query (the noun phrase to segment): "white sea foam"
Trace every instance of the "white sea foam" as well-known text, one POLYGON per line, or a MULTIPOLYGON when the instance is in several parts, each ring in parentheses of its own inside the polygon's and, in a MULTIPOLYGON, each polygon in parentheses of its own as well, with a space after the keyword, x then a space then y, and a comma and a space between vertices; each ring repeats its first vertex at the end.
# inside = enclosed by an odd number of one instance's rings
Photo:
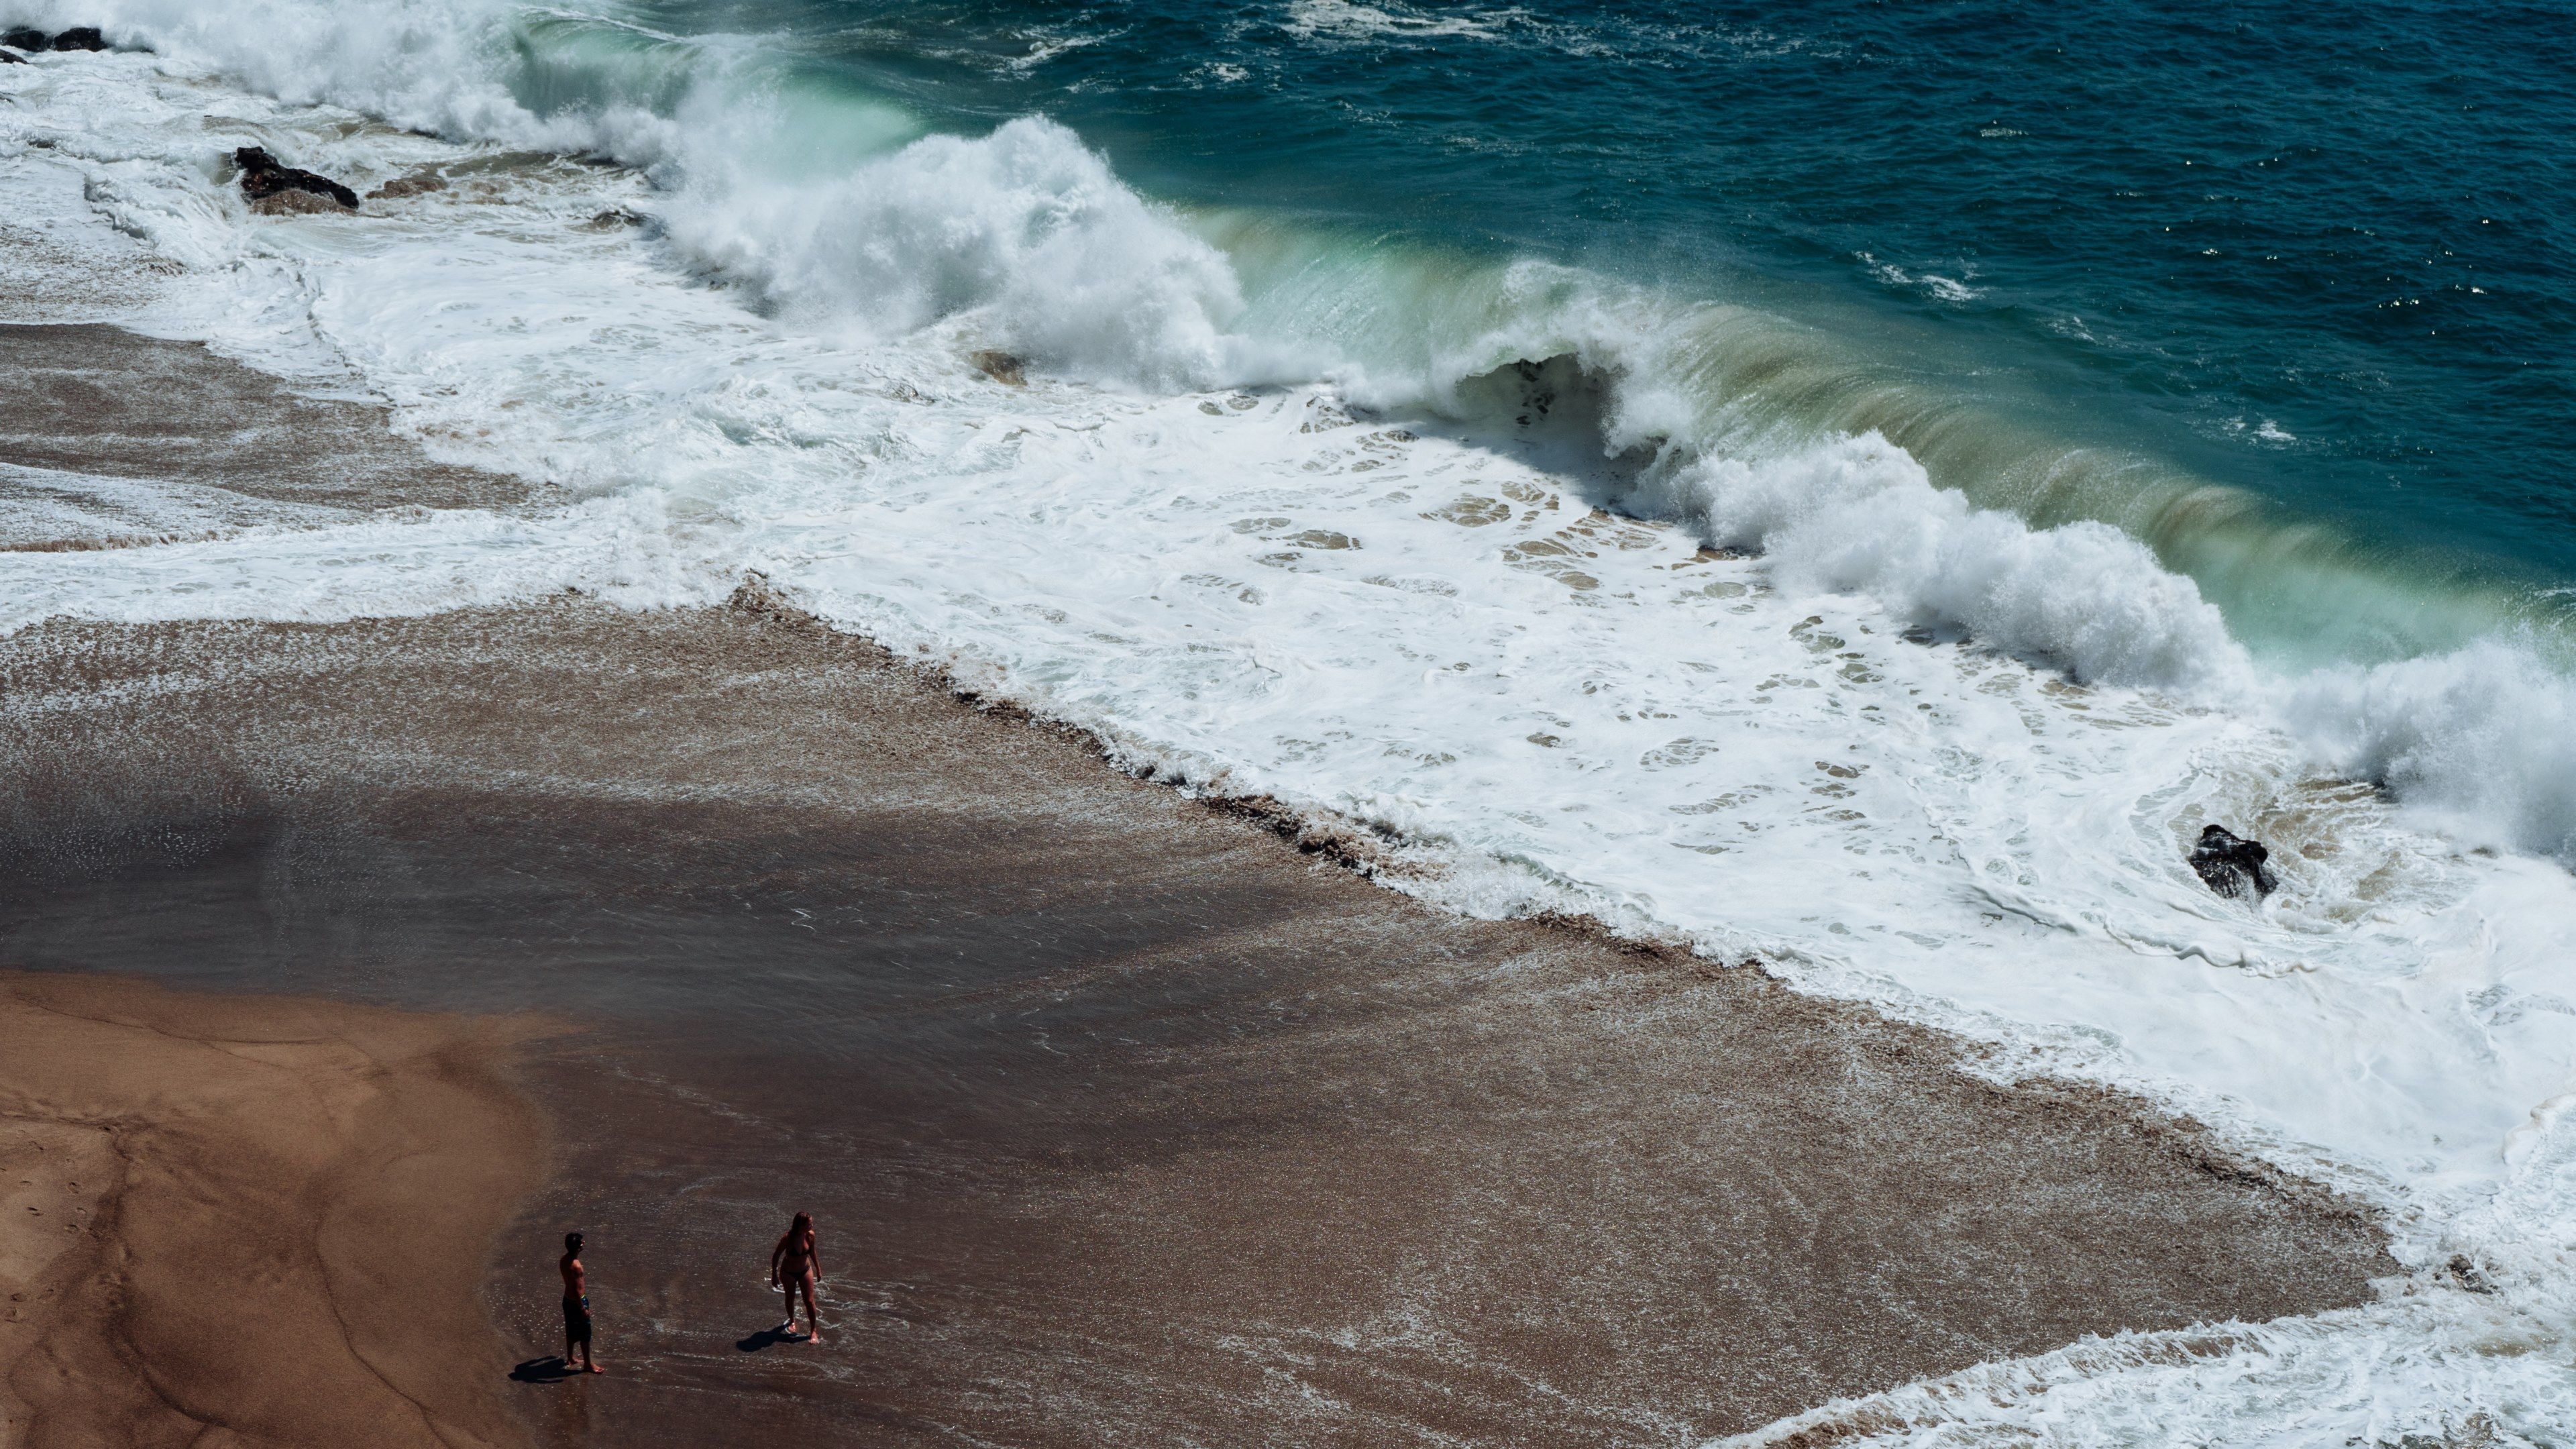
POLYGON ((2492 638, 2447 655, 2388 663, 2365 669, 2333 668, 2281 689, 2281 715, 2327 766, 2357 777, 2383 781, 2435 827, 2473 844, 2548 851, 2576 864, 2576 684, 2539 662, 2536 650, 2492 638))
POLYGON ((634 607, 717 601, 733 579, 694 568, 652 496, 596 501, 560 516, 532 521, 477 511, 419 512, 330 527, 253 527, 148 547, 0 554, 0 575, 9 582, 0 610, 0 637, 47 619, 74 618, 136 624, 194 619, 336 622, 365 617, 419 616, 462 608, 529 601, 575 589, 634 607))
POLYGON ((1918 463, 1874 434, 1828 443, 1785 458, 1702 457, 1649 485, 1643 499, 1697 525, 1713 543, 1763 552, 1779 582, 1799 590, 1867 594, 1905 621, 1963 626, 1993 646, 2063 663, 2080 678, 2159 689, 2222 702, 2242 693, 2251 665, 2192 582, 2164 570, 2144 546, 2104 524, 2084 522, 2037 530, 2006 514, 1972 508, 1961 494, 1935 489, 1918 463))
POLYGON ((0 463, 0 549, 20 551, 67 547, 78 548, 170 540, 260 526, 321 526, 350 520, 351 512, 340 508, 254 499, 222 489, 156 480, 140 480, 0 463))
MULTIPOLYGON (((691 141, 642 111, 622 125, 660 180, 503 154, 570 120, 514 109, 480 40, 493 12, 412 7, 379 21, 275 5, 273 32, 321 40, 371 22, 418 44, 356 42, 328 96, 490 141, 439 141, 225 88, 202 71, 236 41, 189 7, 127 4, 119 22, 170 55, 61 58, 1 70, 0 145, 49 246, 129 259, 138 243, 182 276, 125 301, 129 319, 298 377, 362 378, 434 452, 556 484, 562 501, 532 510, 258 523, 163 547, 0 557, 0 629, 52 616, 341 618, 591 590, 631 604, 709 601, 755 568, 821 613, 1102 734, 1130 761, 1387 827, 1430 872, 1407 887, 1479 914, 1568 905, 1730 953, 1758 949, 1790 977, 1992 1042, 1988 1071, 2078 1071, 2133 1085, 2388 1207, 2409 1278, 2386 1304, 2257 1329, 2079 1347, 1832 1409, 1883 1442, 2128 1442, 2180 1423, 2201 1443, 2373 1442, 2485 1416, 2534 1443, 2576 1421, 2568 1204, 2576 1199, 2576 967, 2564 948, 2576 893, 2559 865, 2460 843, 2568 849, 2567 688, 2533 646, 2502 638, 2447 657, 2281 678, 2245 655, 2197 589, 2100 524, 2037 531, 1944 491, 1878 438, 1785 440, 1738 431, 1692 393, 1693 371, 1759 321, 1713 308, 1687 315, 1563 268, 1418 269, 1408 296, 1348 257, 1315 259, 1242 301, 1226 257, 1126 189, 1065 131, 1031 121, 982 138, 858 145, 840 174, 705 181, 691 141), (212 161, 250 139, 362 184, 443 166, 451 188, 346 218, 253 218, 212 161), (2285 889, 2258 907, 2211 896, 2181 859, 2206 820, 2273 841, 2285 889), (1175 394, 1339 348, 1327 382, 1175 394), (1010 389, 960 360, 981 345, 1021 348, 1056 367, 1010 389), (2391 782, 2406 808, 2317 773, 2316 763, 2391 782), (658 213, 662 237, 589 221, 618 207, 658 213), (2445 1273, 2466 1255, 2491 1295, 2445 1273)), ((741 134, 781 124, 758 100, 741 134)))
POLYGON ((749 280, 797 322, 879 338, 901 337, 941 323, 1064 374, 1176 389, 1242 380, 1245 347, 1225 329, 1243 306, 1233 271, 1221 255, 1116 180, 1101 159, 1059 124, 1026 117, 977 139, 932 135, 828 183, 774 183, 746 193, 738 184, 698 182, 665 208, 672 240, 727 274, 749 280))
MULTIPOLYGON (((1930 272, 1911 273, 1893 264, 1880 261, 1864 251, 1857 256, 1873 277, 1892 287, 1918 292, 1938 301, 1956 304, 1975 300, 1984 295, 1983 291, 1957 279, 1930 272)), ((1979 134, 1986 137, 2017 136, 2022 132, 1988 127, 1979 134)))
MULTIPOLYGON (((553 43, 604 72, 598 97, 537 111, 514 95, 521 8, 479 0, 380 7, 324 7, 279 0, 216 12, 179 0, 115 0, 104 8, 108 33, 243 78, 254 88, 292 101, 329 102, 408 126, 546 150, 605 155, 652 170, 670 184, 653 208, 673 241, 699 263, 757 288, 775 308, 803 323, 897 337, 940 322, 1068 374, 1163 388, 1243 381, 1280 365, 1225 328, 1242 306, 1233 272, 1219 253, 1125 186, 1068 130, 1039 118, 1018 119, 979 139, 929 135, 884 155, 919 129, 894 106, 846 100, 819 136, 814 115, 781 102, 771 76, 722 44, 687 44, 639 31, 633 47, 555 38, 553 43), (816 158, 781 170, 782 153, 816 158)), ((63 24, 70 8, 20 5, 11 13, 63 24)))
POLYGON ((1371 5, 1349 0, 1291 0, 1281 25, 1290 33, 1304 38, 1329 37, 1346 40, 1450 38, 1490 39, 1515 22, 1529 18, 1527 12, 1512 7, 1466 12, 1422 9, 1402 4, 1371 5))
POLYGON ((547 127, 510 96, 499 75, 507 24, 518 8, 495 0, 424 0, 363 7, 266 0, 212 7, 181 0, 15 0, 2 11, 8 23, 55 30, 77 24, 98 25, 114 43, 149 45, 175 59, 219 66, 256 91, 290 101, 339 103, 402 125, 578 147, 587 139, 547 127))

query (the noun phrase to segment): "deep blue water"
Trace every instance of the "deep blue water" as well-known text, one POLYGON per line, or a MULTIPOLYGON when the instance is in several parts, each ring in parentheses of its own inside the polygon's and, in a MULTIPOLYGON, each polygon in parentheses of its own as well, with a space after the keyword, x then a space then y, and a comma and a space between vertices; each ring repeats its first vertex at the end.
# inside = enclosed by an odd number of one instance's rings
POLYGON ((1294 213, 1329 224, 1551 255, 1616 273, 1703 286, 1869 336, 1898 367, 2016 411, 2075 440, 2130 444, 2345 526, 2367 547, 2425 551, 2545 585, 2576 578, 2576 490, 2564 462, 2576 391, 2567 342, 2576 334, 2576 15, 2564 9, 2446 5, 1842 4, 1303 6, 777 3, 648 5, 648 22, 679 34, 733 33, 800 54, 810 74, 902 102, 938 128, 971 130, 1034 111, 1070 124, 1149 195, 1294 213))

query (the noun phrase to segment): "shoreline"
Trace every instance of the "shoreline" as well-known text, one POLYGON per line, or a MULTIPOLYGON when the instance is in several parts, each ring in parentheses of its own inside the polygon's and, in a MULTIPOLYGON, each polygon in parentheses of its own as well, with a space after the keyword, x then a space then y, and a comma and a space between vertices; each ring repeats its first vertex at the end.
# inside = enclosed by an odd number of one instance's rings
MULTIPOLYGON (((438 1259, 384 1264, 404 1356, 484 1442, 717 1444, 794 1432, 897 1441, 1689 1444, 1841 1399, 2107 1333, 2301 1313, 2365 1301, 2395 1265, 2371 1208, 2240 1154, 2200 1125, 2091 1083, 1996 1083, 1964 1071, 1964 1040, 1585 919, 1473 920, 1373 881, 1372 832, 1127 771, 1108 741, 1002 703, 798 611, 755 582, 723 606, 631 613, 581 599, 327 624, 43 622, 0 641, 0 964, 39 968, 6 989, 179 1013, 244 1035, 403 1044, 523 1093, 522 1173, 438 1259), (554 1244, 567 1225, 587 1231, 606 1380, 503 1379, 510 1353, 552 1353, 554 1244), (756 1259, 792 1207, 824 1225, 826 1343, 781 1346, 756 1259)), ((286 391, 199 350, 135 340, 137 374, 191 376, 227 410, 303 417, 286 391)), ((337 507, 404 507, 481 495, 388 442, 337 507)), ((0 337, 0 367, 58 340, 112 394, 122 333, 19 329, 0 337)), ((292 501, 249 450, 180 480, 228 508, 292 501)), ((91 407, 111 466, 152 453, 140 392, 91 407)), ((134 1413, 107 1378, 58 1385, 53 1413, 134 1413)), ((223 1240, 258 1192, 219 1185, 196 1227, 223 1240)), ((269 1403, 301 1403, 271 1355, 233 1378, 269 1403)), ((438 1205, 436 1191, 375 1202, 379 1217, 438 1205)), ((161 1100, 130 1120, 195 1120, 161 1100)))
POLYGON ((180 993, 139 980, 0 971, 0 1273, 9 1300, 0 1321, 0 1432, 28 1449, 107 1443, 500 1446, 523 1442, 496 1387, 506 1360, 476 1295, 498 1232, 538 1179, 543 1125, 507 1080, 506 1058, 527 1024, 400 1013, 322 1001, 180 993))
MULTIPOLYGON (((1130 761, 1117 742, 1088 726, 1034 711, 962 679, 944 666, 909 658, 875 638, 835 626, 779 593, 765 578, 754 576, 739 587, 723 606, 785 629, 817 631, 873 650, 885 668, 992 721, 1069 742, 1108 771, 1169 792, 1218 818, 1248 825, 1306 856, 1447 917, 1454 911, 1413 896, 1379 877, 1409 868, 1388 860, 1382 848, 1420 844, 1326 810, 1302 809, 1267 794, 1231 793, 1130 761)), ((1989 1083, 1999 1092, 2023 1094, 2130 1129, 2201 1173, 2272 1193, 2379 1231, 2387 1210, 2336 1185, 2278 1165, 2180 1109, 2116 1084, 2045 1072, 1989 1083)), ((1776 990, 1822 1009, 1846 1011, 1874 1027, 1920 1034, 1922 1048, 1963 1063, 1983 1046, 1931 1022, 1912 1020, 1865 1002, 1804 989, 1753 953, 1731 961, 1701 950, 1674 931, 1638 932, 1589 912, 1551 909, 1503 918, 1510 923, 1661 964, 1752 973, 1776 990)))
POLYGON ((185 986, 344 994, 415 1008, 539 1013, 586 1029, 535 1045, 525 1080, 555 1125, 559 1168, 501 1234, 487 1295, 504 1333, 536 1349, 554 1333, 539 1271, 564 1223, 590 1230, 607 1391, 513 1390, 541 1443, 827 1430, 891 1442, 952 1425, 1013 1442, 1259 1438, 1287 1423, 1334 1441, 1675 1443, 2095 1333, 2275 1316, 2361 1302, 2394 1266, 2366 1207, 2242 1159, 2192 1125, 2106 1088, 1993 1084, 1960 1071, 1961 1042, 1734 967, 1559 921, 1467 921, 1385 889, 1259 818, 1115 771, 1077 734, 972 705, 876 647, 747 600, 735 607, 634 615, 583 602, 332 625, 43 625, 0 645, 0 679, 45 707, 51 734, 7 763, 27 788, 4 868, 21 887, 0 951, 46 969, 143 966, 185 986), (738 1336, 773 1318, 749 1257, 788 1205, 814 1206, 827 1231, 827 1344, 807 1355, 738 1336))

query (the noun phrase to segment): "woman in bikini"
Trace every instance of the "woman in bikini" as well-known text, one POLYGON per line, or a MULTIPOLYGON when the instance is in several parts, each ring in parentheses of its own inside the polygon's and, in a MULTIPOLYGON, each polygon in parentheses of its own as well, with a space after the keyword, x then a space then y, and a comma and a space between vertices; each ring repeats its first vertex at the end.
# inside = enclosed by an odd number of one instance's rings
POLYGON ((812 1215, 799 1211, 773 1251, 771 1263, 771 1283, 784 1293, 787 1316, 779 1331, 792 1338, 794 1334, 796 1296, 801 1287, 809 1330, 804 1336, 807 1341, 819 1342, 819 1321, 815 1306, 815 1287, 820 1273, 812 1215))

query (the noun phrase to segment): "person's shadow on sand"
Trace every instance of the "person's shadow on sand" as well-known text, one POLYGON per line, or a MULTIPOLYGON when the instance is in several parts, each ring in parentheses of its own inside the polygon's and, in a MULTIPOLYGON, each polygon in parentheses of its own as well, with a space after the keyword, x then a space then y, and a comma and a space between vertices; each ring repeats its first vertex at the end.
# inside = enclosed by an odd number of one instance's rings
POLYGON ((761 1351, 772 1346, 783 1344, 801 1344, 807 1342, 807 1336, 801 1332, 791 1333, 780 1328, 774 1327, 758 1331, 737 1341, 736 1347, 739 1351, 748 1353, 761 1351))
POLYGON ((579 1375, 580 1371, 559 1355, 549 1355, 524 1361, 515 1366, 508 1377, 515 1382, 535 1384, 554 1384, 579 1375))

